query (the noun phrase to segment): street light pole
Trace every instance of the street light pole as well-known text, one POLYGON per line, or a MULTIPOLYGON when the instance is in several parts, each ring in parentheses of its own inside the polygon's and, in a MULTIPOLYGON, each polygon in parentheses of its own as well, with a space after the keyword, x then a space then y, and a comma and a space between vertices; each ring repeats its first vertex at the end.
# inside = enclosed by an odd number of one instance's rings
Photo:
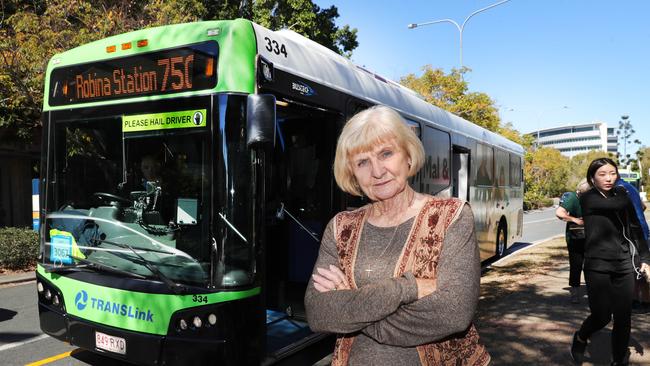
POLYGON ((465 27, 467 23, 473 16, 477 14, 485 11, 489 9, 505 3, 511 0, 503 0, 501 1, 483 8, 479 9, 475 11, 465 18, 461 26, 456 21, 447 18, 443 19, 420 23, 414 23, 408 24, 408 29, 413 29, 418 27, 423 26, 446 22, 453 24, 457 29, 459 33, 459 39, 460 61, 460 67, 462 70, 463 64, 463 32, 465 27))

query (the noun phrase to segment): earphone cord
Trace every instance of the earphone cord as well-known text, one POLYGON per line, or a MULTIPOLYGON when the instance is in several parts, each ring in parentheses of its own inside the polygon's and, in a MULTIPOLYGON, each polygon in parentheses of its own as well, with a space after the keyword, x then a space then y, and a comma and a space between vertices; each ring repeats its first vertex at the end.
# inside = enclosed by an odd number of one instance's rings
POLYGON ((635 259, 636 252, 636 248, 633 242, 627 237, 624 224, 618 215, 617 213, 616 216, 620 223, 622 228, 622 232, 624 237, 625 238, 632 253, 632 262, 633 268, 636 274, 636 278, 637 280, 642 279, 643 275, 638 267, 636 267, 634 259, 635 259))

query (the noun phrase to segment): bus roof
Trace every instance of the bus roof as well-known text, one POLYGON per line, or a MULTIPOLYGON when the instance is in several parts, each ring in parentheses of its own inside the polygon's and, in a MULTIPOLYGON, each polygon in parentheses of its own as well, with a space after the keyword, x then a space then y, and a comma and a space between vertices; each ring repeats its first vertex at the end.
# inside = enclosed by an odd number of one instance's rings
POLYGON ((424 120, 444 130, 451 130, 459 134, 494 145, 518 154, 523 154, 523 148, 510 140, 424 101, 423 97, 412 90, 359 66, 355 65, 348 59, 325 47, 290 30, 271 31, 253 22, 258 44, 258 53, 272 62, 274 67, 357 97, 373 103, 388 105, 405 115, 424 120), (285 46, 287 55, 275 52, 273 46, 270 51, 265 47, 266 38, 285 46))

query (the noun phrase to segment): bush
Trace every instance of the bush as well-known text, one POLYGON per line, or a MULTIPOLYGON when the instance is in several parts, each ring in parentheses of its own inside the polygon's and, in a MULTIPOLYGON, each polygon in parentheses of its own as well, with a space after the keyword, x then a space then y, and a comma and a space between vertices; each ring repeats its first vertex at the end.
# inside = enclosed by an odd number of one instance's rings
POLYGON ((21 228, 8 227, 4 228, 0 228, 0 268, 14 270, 27 269, 35 265, 39 248, 38 233, 29 228, 21 228))
POLYGON ((536 209, 544 207, 548 207, 553 206, 554 203, 552 198, 548 198, 537 192, 527 191, 524 195, 524 209, 527 210, 536 209))

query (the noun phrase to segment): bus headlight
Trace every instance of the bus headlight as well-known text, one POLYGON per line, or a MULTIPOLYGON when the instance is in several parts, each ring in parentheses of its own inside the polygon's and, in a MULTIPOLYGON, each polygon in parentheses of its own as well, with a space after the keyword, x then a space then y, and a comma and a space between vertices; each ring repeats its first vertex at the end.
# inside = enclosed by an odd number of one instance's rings
POLYGON ((188 326, 187 321, 186 323, 185 319, 181 319, 179 322, 179 328, 182 330, 187 330, 188 326))
POLYGON ((217 316, 214 314, 209 314, 208 319, 208 323, 213 326, 214 325, 216 324, 217 320, 217 316))
POLYGON ((202 326, 202 321, 200 317, 196 316, 193 319, 193 323, 194 327, 199 328, 202 326))
POLYGON ((42 282, 39 281, 37 284, 37 289, 38 293, 42 293, 44 291, 44 287, 42 283, 42 282))
POLYGON ((49 300, 52 298, 52 294, 50 290, 48 288, 45 292, 45 297, 48 301, 49 300))

